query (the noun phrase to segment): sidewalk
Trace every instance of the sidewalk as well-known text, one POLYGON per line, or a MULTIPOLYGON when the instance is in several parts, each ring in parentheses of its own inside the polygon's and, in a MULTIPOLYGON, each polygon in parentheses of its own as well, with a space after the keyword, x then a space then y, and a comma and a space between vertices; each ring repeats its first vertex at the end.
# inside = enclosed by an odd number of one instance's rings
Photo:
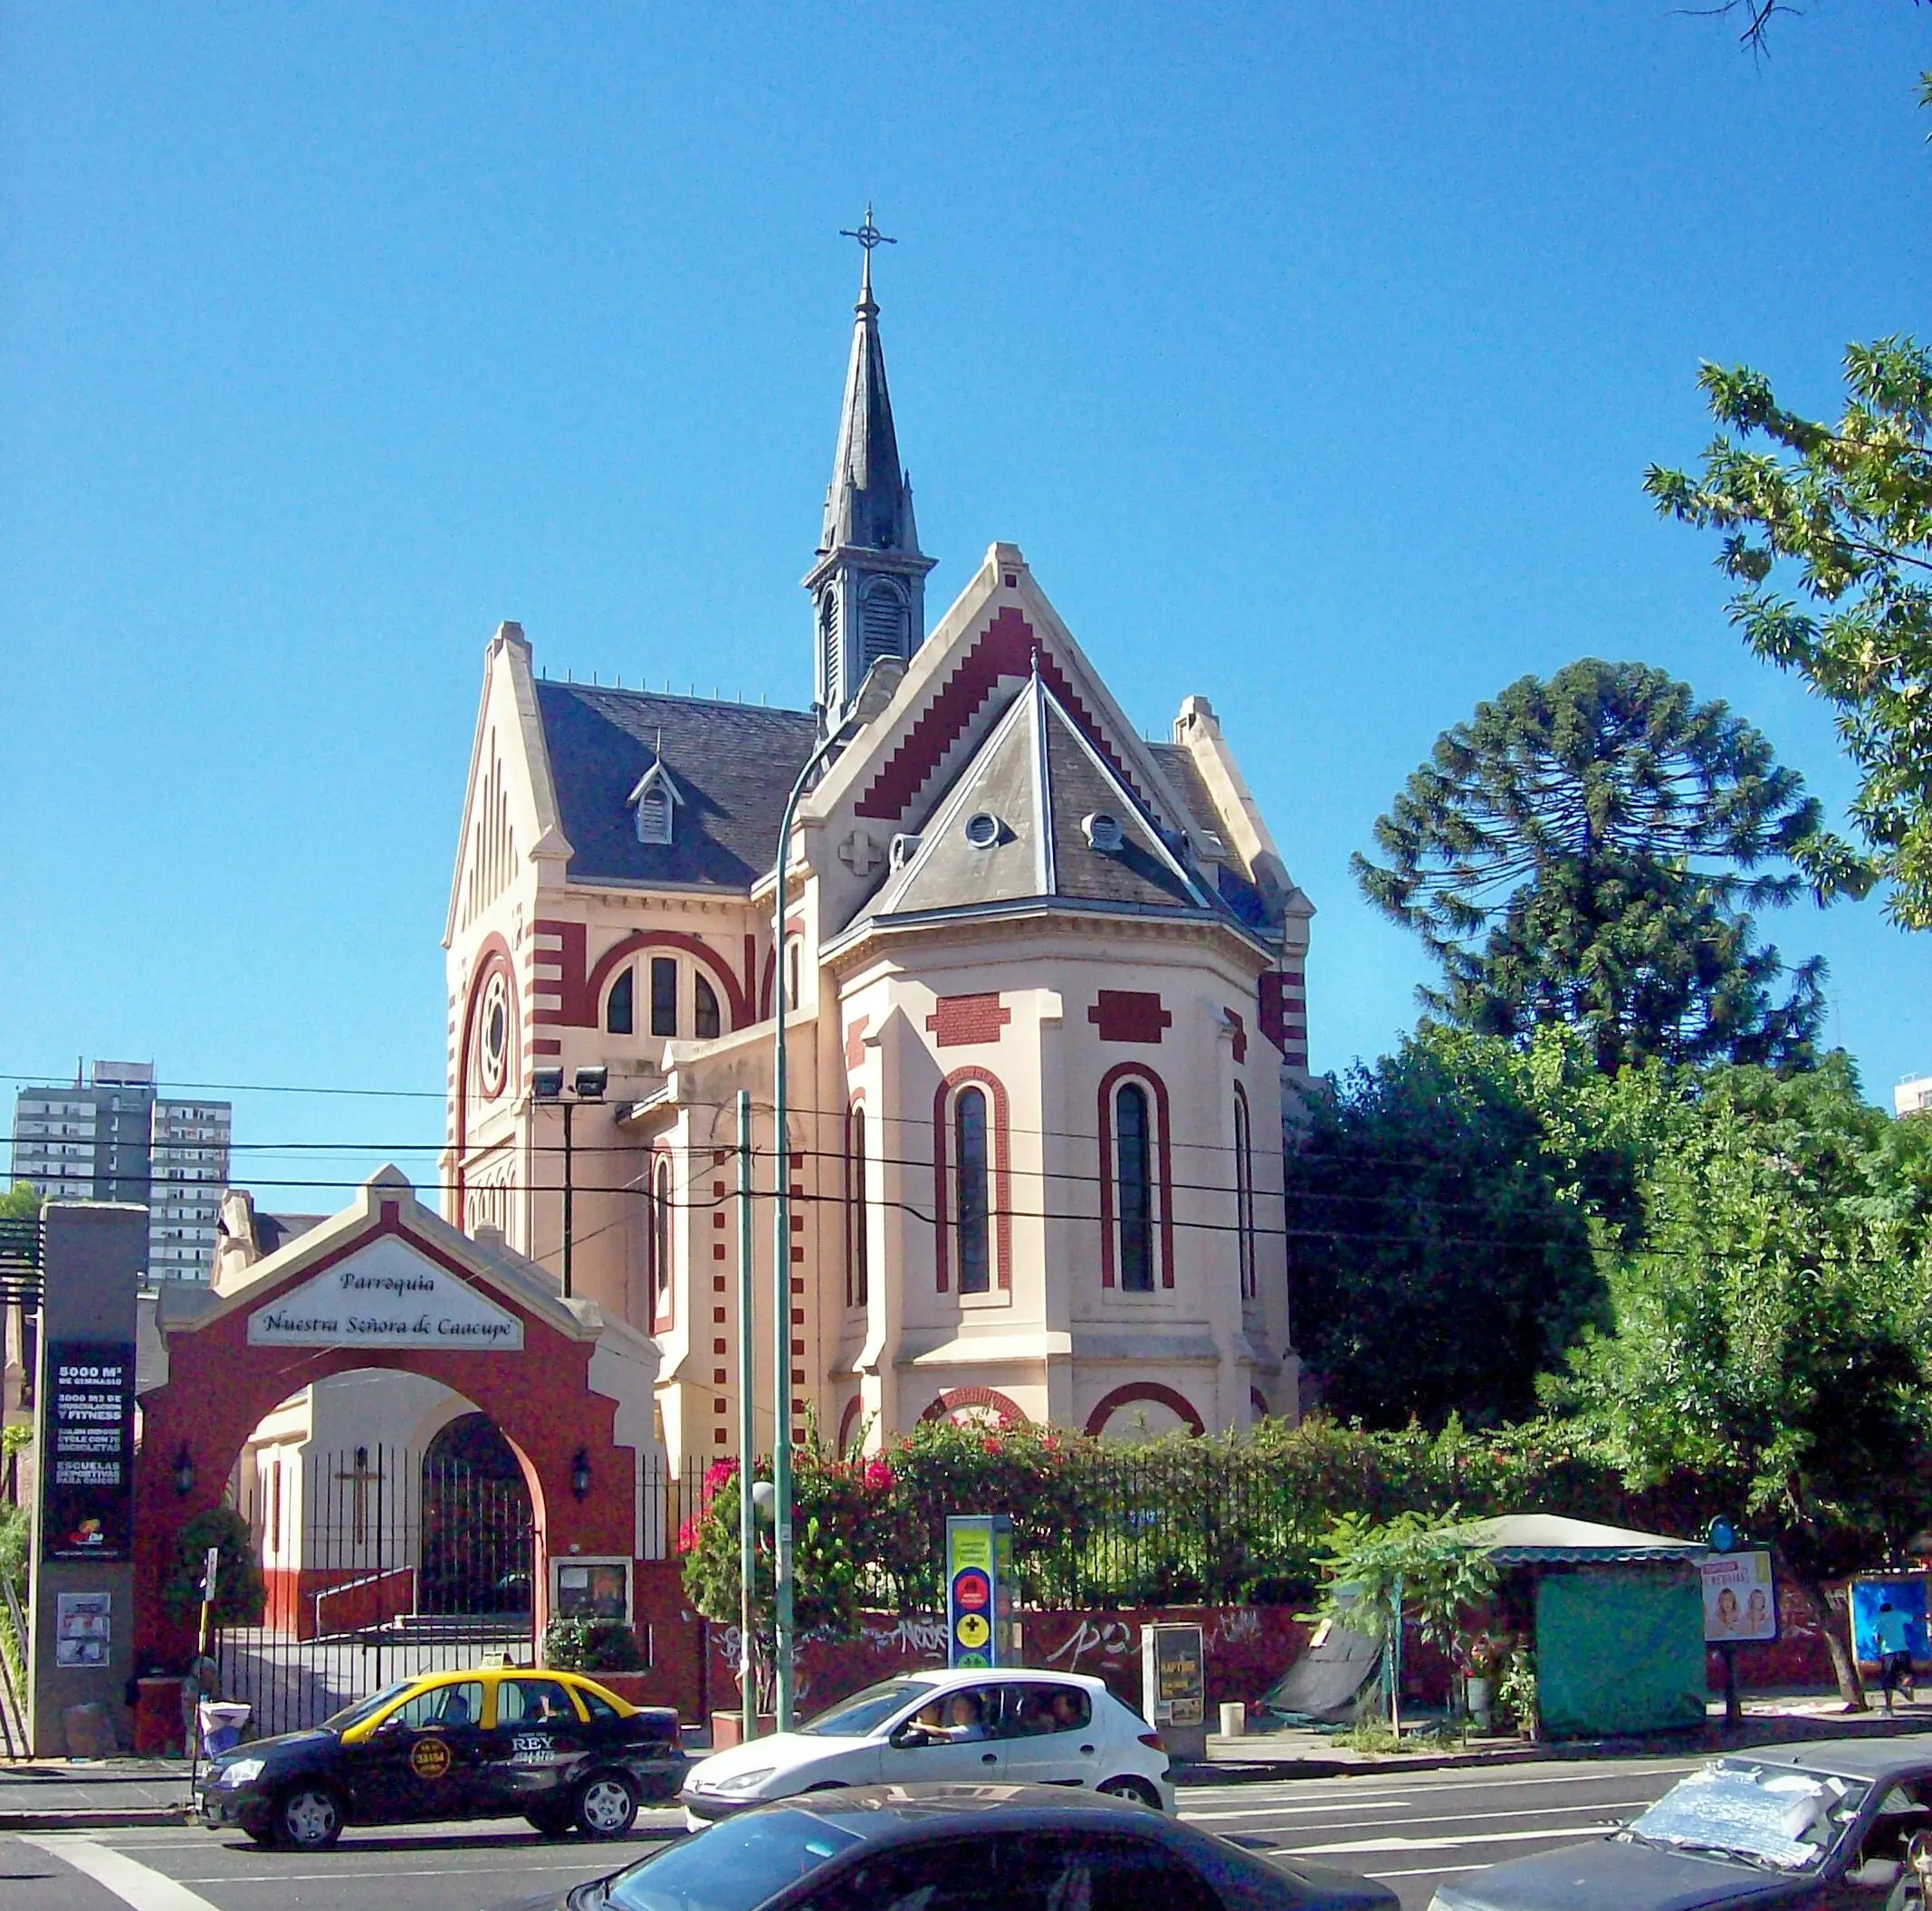
POLYGON ((0 1762, 0 1832, 57 1830, 77 1830, 183 1822, 187 1815, 189 1764, 186 1759, 127 1758, 106 1761, 48 1761, 0 1762))
POLYGON ((1902 1702, 1889 1716, 1876 1703, 1867 1714, 1846 1714, 1836 1690, 1746 1695, 1740 1726, 1726 1729, 1721 1698, 1710 1701, 1703 1731, 1610 1739, 1534 1743, 1513 1735, 1470 1739, 1459 1747, 1420 1746, 1415 1752, 1363 1752, 1337 1744, 1332 1735, 1311 1727, 1251 1734, 1237 1738, 1210 1734, 1205 1763, 1183 1768, 1178 1778, 1182 1785, 1329 1777, 1369 1771, 1415 1771, 1650 1754, 1670 1756, 1811 1739, 1898 1735, 1932 1730, 1932 1694, 1922 1704, 1902 1702))

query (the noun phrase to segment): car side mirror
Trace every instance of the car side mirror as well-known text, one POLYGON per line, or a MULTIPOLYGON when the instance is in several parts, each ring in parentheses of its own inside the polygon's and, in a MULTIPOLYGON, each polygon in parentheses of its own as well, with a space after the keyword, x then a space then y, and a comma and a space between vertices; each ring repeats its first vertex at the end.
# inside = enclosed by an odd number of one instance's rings
POLYGON ((1897 1884, 1902 1874, 1902 1865, 1899 1860, 1875 1857, 1851 1869, 1846 1875, 1846 1882, 1855 1888, 1873 1890, 1887 1889, 1897 1884))

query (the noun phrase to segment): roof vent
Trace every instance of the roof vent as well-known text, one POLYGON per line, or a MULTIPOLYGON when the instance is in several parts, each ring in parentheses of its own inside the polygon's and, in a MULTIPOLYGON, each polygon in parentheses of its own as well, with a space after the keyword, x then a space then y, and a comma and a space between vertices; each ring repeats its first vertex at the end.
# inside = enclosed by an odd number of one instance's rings
POLYGON ((970 816, 964 827, 966 841, 976 849, 990 849, 999 844, 1004 833, 1000 819, 991 813, 981 811, 970 816))
POLYGON ((1124 842, 1123 827, 1119 818, 1107 812, 1095 812, 1083 818, 1081 827, 1090 847, 1103 854, 1119 853, 1124 842))
POLYGON ((922 836, 915 833, 897 833, 891 839, 888 855, 889 869, 894 872, 902 871, 916 855, 921 845, 922 836))

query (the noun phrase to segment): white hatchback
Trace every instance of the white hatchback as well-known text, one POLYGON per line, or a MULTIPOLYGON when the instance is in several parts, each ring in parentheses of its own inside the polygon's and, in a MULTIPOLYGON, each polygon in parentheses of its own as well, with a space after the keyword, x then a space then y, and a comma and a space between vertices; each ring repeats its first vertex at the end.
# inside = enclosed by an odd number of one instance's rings
POLYGON ((968 1782, 1059 1784, 1136 1800, 1153 1809, 1172 1811, 1173 1794, 1165 1750, 1158 1734, 1095 1677, 1022 1671, 961 1671, 920 1672, 875 1684, 789 1733, 769 1735, 704 1758, 691 1771, 680 1797, 693 1830, 758 1802, 823 1789, 884 1783, 968 1782))

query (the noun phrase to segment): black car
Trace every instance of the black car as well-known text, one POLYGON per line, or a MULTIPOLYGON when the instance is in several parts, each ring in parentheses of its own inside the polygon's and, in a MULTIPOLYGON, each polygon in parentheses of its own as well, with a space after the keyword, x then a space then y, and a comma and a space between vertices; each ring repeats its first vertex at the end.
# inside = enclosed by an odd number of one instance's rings
POLYGON ((1396 1896, 1377 1883, 1329 1868, 1265 1858, 1130 1801, 1054 1786, 918 1785, 828 1790, 760 1805, 662 1849, 625 1871, 503 1911, 1398 1911, 1396 1896))
POLYGON ((574 1827, 588 1838, 617 1838, 628 1831, 641 1802, 674 1799, 687 1769, 675 1712, 632 1706, 580 1675, 490 1668, 438 1673, 387 1687, 310 1729, 245 1744, 215 1758, 196 1785, 196 1817, 208 1827, 238 1826, 257 1843, 314 1849, 331 1844, 345 1826, 520 1815, 547 1835, 562 1836, 574 1827))
POLYGON ((1932 1734, 1897 1738, 1838 1740, 1730 1753, 1691 1772, 1654 1805, 1612 1836, 1503 1864, 1438 1888, 1430 1911, 1732 1911, 1732 1907, 1784 1911, 1884 1911, 1921 1901, 1918 1880, 1905 1861, 1911 1843, 1932 1830, 1932 1734))

